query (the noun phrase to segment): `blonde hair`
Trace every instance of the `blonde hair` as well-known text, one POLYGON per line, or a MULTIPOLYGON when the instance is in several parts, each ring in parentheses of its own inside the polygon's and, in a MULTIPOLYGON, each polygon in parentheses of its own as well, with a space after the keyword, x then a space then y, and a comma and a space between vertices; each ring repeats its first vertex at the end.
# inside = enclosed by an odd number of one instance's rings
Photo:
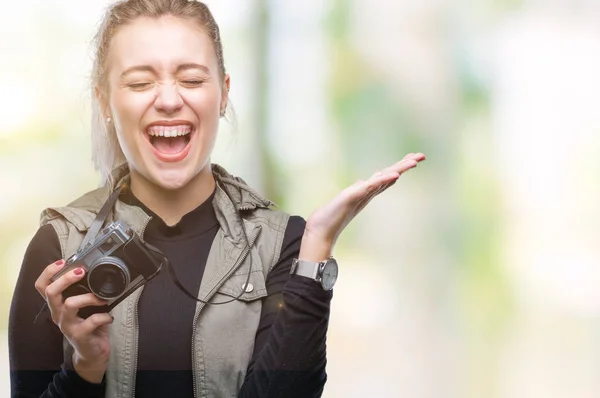
POLYGON ((189 0, 125 0, 120 1, 108 8, 101 22, 99 29, 94 38, 95 59, 93 64, 91 81, 92 101, 91 141, 92 149, 92 159, 94 166, 101 176, 102 185, 107 184, 112 187, 116 181, 110 172, 127 161, 118 142, 114 125, 107 122, 100 103, 95 94, 97 88, 104 94, 108 94, 106 59, 111 40, 119 28, 140 17, 159 18, 163 16, 173 16, 196 21, 212 41, 218 64, 221 80, 225 75, 225 71, 222 46, 219 28, 206 4, 199 1, 189 0))

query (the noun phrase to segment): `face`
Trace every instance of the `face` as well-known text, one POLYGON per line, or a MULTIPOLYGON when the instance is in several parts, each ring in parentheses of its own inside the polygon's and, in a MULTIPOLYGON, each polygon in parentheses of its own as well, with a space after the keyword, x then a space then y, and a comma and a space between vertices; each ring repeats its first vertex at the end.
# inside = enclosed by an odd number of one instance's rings
POLYGON ((220 78, 217 58, 210 38, 194 21, 172 17, 163 17, 159 19, 139 18, 120 28, 112 38, 106 61, 108 90, 99 91, 100 103, 105 104, 106 115, 112 118, 121 148, 128 162, 133 177, 136 174, 164 189, 180 189, 207 167, 216 138, 221 108, 225 108, 230 77, 220 78))

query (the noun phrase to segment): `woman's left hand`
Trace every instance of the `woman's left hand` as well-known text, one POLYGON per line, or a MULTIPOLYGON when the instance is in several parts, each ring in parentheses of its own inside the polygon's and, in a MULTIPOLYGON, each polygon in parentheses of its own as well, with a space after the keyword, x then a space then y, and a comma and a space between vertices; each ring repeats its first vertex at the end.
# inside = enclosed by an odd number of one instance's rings
POLYGON ((421 153, 410 153, 397 163, 375 173, 367 181, 358 181, 343 190, 327 204, 317 210, 308 218, 302 242, 299 258, 308 261, 321 261, 330 257, 334 245, 341 232, 360 211, 376 196, 394 184, 403 173, 417 166, 419 162, 425 160, 425 155, 421 153))

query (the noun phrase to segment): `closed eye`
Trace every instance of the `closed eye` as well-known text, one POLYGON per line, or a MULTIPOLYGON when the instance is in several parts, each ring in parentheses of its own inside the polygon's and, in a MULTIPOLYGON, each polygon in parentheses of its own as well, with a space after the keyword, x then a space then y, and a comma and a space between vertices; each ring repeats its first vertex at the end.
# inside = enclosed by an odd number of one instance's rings
POLYGON ((150 87, 152 83, 148 82, 143 82, 139 83, 132 83, 127 86, 135 90, 142 90, 150 87))
POLYGON ((189 87, 196 87, 201 86, 204 82, 203 80, 199 80, 192 79, 188 80, 184 80, 180 81, 184 86, 189 87))

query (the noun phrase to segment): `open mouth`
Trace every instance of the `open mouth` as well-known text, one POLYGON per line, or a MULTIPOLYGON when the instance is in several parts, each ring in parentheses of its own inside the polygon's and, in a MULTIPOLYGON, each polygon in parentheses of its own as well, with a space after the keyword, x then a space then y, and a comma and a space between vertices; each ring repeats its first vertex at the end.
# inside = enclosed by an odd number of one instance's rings
POLYGON ((193 126, 186 124, 172 126, 158 125, 150 126, 146 131, 147 138, 154 151, 155 155, 160 159, 166 161, 177 161, 184 158, 189 150, 189 146, 193 132, 193 126))

